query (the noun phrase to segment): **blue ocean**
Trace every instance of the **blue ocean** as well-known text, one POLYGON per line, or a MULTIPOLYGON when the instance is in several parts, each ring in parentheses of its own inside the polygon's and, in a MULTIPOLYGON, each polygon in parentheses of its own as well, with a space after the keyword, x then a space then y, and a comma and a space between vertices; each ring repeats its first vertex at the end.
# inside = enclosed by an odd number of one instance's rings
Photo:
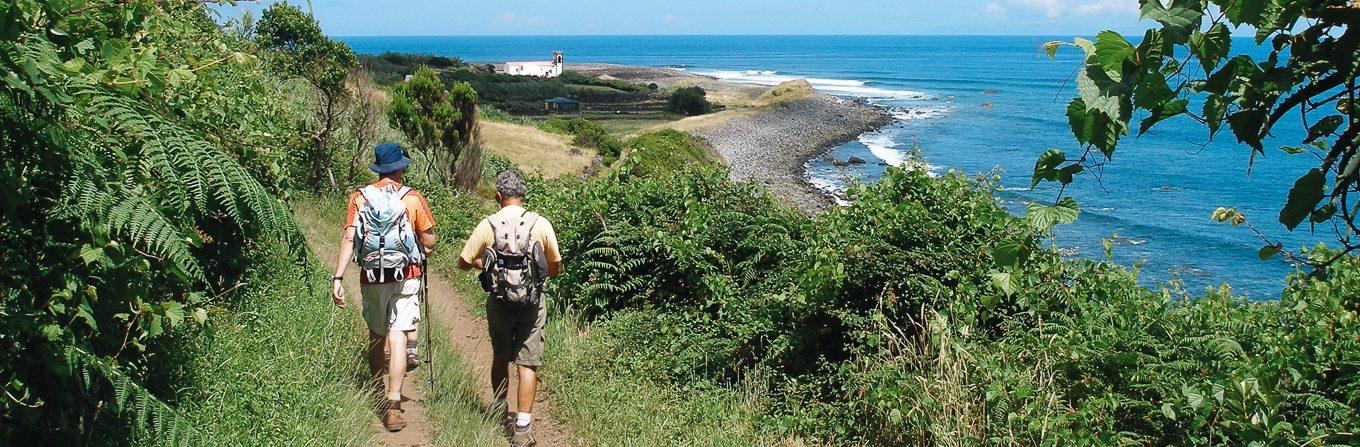
MULTIPOLYGON (((488 62, 547 59, 553 50, 564 50, 567 61, 676 67, 733 81, 769 85, 803 77, 824 93, 857 98, 892 109, 898 121, 833 150, 833 156, 843 160, 853 155, 870 162, 847 172, 818 159, 809 163, 808 174, 813 183, 833 193, 852 181, 873 181, 885 168, 878 163, 899 164, 914 150, 920 150, 934 172, 956 171, 971 175, 995 173, 1001 176, 1000 198, 1018 213, 1031 201, 1052 202, 1058 192, 1043 185, 1031 191, 1028 180, 1036 157, 1049 148, 1078 153, 1064 114, 1067 102, 1075 95, 1074 72, 1083 60, 1079 50, 1067 48, 1052 60, 1039 49, 1048 40, 1072 41, 1069 36, 529 36, 521 37, 406 36, 400 37, 341 37, 359 53, 392 51, 435 54, 488 62)), ((1317 162, 1314 157, 1267 149, 1249 169, 1250 150, 1237 144, 1226 129, 1211 141, 1202 126, 1188 119, 1175 119, 1138 138, 1126 138, 1099 180, 1086 174, 1065 192, 1079 201, 1083 209, 1078 223, 1058 227, 1053 244, 1070 256, 1105 258, 1102 240, 1113 240, 1113 260, 1138 267, 1146 284, 1155 287, 1177 281, 1193 294, 1224 284, 1251 300, 1277 298, 1292 267, 1280 258, 1262 262, 1256 253, 1263 241, 1246 228, 1212 223, 1209 216, 1218 206, 1237 207, 1265 234, 1294 250, 1333 240, 1330 228, 1286 230, 1276 219, 1292 181, 1317 162)), ((1302 129, 1281 127, 1275 132, 1280 146, 1299 141, 1302 129)), ((1236 39, 1233 53, 1264 54, 1248 39, 1236 39)))

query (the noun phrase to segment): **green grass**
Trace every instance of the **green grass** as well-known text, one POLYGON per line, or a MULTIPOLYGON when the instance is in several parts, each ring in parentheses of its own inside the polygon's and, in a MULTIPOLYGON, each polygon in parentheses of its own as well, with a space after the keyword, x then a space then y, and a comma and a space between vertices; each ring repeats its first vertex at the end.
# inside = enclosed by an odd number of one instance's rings
POLYGON ((235 304, 214 311, 203 329, 179 339, 173 355, 177 357, 164 378, 176 390, 173 400, 201 437, 221 446, 297 446, 320 445, 349 446, 366 444, 373 434, 371 403, 366 397, 367 373, 359 360, 364 340, 358 317, 332 307, 326 286, 328 274, 315 262, 302 267, 290 263, 292 257, 278 247, 260 247, 254 256, 261 260, 245 276, 245 288, 231 299, 235 304))
MULTIPOLYGON (((506 444, 495 415, 490 414, 488 409, 482 406, 479 399, 478 384, 471 365, 462 358, 450 339, 451 333, 447 331, 437 331, 431 334, 433 338, 433 357, 435 368, 436 390, 427 391, 426 412, 430 423, 435 429, 433 443, 442 447, 479 447, 506 444)), ((431 315, 432 327, 443 327, 435 315, 431 315)))
POLYGON ((547 333, 548 344, 543 374, 554 399, 558 420, 570 424, 577 434, 600 446, 747 446, 776 444, 771 431, 762 431, 759 420, 767 407, 760 380, 748 380, 734 387, 711 385, 676 386, 618 366, 632 355, 626 331, 617 330, 610 322, 582 324, 570 315, 550 315, 547 333))

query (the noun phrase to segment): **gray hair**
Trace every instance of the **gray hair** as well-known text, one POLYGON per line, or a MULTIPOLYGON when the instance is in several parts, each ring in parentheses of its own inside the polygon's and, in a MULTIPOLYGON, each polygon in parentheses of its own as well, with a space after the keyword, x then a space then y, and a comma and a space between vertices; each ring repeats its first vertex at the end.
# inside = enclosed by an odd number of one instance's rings
POLYGON ((517 170, 512 169, 501 172, 495 177, 495 189, 503 199, 522 199, 526 197, 527 191, 527 183, 523 175, 517 170))

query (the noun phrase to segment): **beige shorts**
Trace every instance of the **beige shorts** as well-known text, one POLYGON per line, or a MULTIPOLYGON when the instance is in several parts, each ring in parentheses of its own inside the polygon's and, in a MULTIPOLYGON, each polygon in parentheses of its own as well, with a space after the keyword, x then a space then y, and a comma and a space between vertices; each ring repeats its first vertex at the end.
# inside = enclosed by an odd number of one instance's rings
POLYGON ((361 284, 360 289, 362 300, 362 314, 369 330, 376 335, 385 335, 390 331, 407 331, 416 330, 420 320, 419 295, 421 284, 419 277, 380 284, 361 284))
POLYGON ((498 363, 512 362, 524 366, 541 366, 544 340, 543 330, 546 322, 546 304, 541 302, 537 309, 516 309, 506 308, 489 299, 486 306, 489 333, 493 350, 493 360, 498 363))

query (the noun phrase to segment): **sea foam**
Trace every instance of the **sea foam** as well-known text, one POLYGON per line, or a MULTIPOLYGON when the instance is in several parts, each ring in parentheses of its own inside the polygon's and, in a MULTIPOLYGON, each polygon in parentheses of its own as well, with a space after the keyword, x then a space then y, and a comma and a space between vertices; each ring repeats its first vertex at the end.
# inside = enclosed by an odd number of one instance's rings
POLYGON ((918 100, 935 99, 936 96, 922 92, 909 90, 889 89, 867 86, 866 81, 802 77, 783 75, 771 70, 747 70, 743 71, 727 70, 695 70, 695 74, 711 76, 725 81, 758 85, 773 86, 786 82, 801 79, 807 81, 813 88, 824 93, 873 100, 918 100))

